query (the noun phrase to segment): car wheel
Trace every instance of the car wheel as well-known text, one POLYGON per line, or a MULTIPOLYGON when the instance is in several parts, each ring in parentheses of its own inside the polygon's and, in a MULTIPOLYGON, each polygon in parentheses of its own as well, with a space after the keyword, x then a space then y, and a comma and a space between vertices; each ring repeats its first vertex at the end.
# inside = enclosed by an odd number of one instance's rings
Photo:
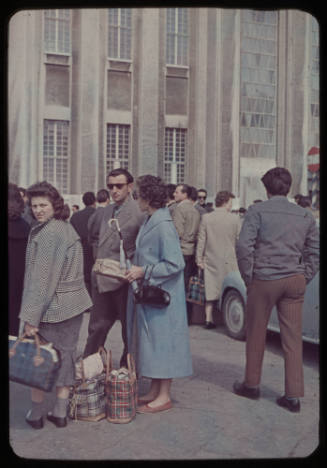
POLYGON ((245 340, 245 307, 244 302, 241 296, 237 290, 231 289, 224 296, 222 309, 224 322, 228 335, 236 339, 241 340, 245 340))

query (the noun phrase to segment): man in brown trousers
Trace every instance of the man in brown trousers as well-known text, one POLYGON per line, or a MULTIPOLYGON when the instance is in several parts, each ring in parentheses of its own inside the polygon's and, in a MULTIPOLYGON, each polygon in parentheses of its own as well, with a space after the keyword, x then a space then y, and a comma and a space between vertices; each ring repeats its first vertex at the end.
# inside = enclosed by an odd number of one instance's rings
POLYGON ((247 288, 246 318, 247 322, 246 343, 246 365, 244 382, 234 382, 234 392, 239 395, 253 399, 258 399, 260 395, 259 387, 264 353, 267 326, 273 306, 277 306, 278 315, 285 367, 285 394, 277 399, 277 404, 293 412, 300 412, 300 397, 304 396, 304 387, 302 353, 302 308, 306 286, 319 270, 319 235, 315 220, 311 213, 299 206, 288 201, 287 197, 292 181, 291 175, 287 169, 277 167, 268 171, 261 179, 267 192, 268 200, 250 206, 243 223, 236 250, 239 270, 247 288))

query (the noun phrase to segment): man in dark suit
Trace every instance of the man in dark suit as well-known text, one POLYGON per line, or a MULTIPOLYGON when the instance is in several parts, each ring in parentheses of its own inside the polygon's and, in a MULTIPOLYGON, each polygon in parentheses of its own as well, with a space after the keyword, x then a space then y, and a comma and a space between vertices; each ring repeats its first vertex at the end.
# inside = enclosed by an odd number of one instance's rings
POLYGON ((97 247, 98 243, 101 223, 104 212, 104 208, 109 205, 110 201, 110 196, 109 191, 105 189, 102 189, 98 191, 96 199, 98 204, 97 209, 90 217, 87 224, 88 230, 88 242, 92 246, 93 256, 94 261, 96 258, 97 247))
MULTIPOLYGON (((107 184, 110 193, 110 197, 114 203, 110 204, 102 210, 102 217, 97 248, 97 258, 101 259, 108 258, 120 261, 120 237, 115 223, 109 223, 110 219, 114 218, 118 220, 124 243, 124 248, 129 259, 134 255, 136 238, 140 227, 144 220, 144 216, 132 196, 133 186, 133 177, 128 171, 122 168, 118 168, 108 173, 107 184)), ((92 273, 92 294, 93 306, 91 310, 86 347, 84 351, 84 357, 97 352, 99 347, 104 345, 107 335, 117 319, 120 319, 122 327, 122 336, 124 347, 119 366, 127 366, 127 345, 126 312, 128 289, 128 282, 122 280, 92 273)))
POLYGON ((93 192, 85 192, 82 198, 85 208, 77 211, 72 214, 70 221, 71 223, 80 237, 83 249, 84 265, 84 276, 85 284, 90 295, 91 295, 91 272, 93 264, 93 259, 92 248, 88 242, 88 229, 87 225, 90 217, 96 210, 96 201, 95 196, 93 192))

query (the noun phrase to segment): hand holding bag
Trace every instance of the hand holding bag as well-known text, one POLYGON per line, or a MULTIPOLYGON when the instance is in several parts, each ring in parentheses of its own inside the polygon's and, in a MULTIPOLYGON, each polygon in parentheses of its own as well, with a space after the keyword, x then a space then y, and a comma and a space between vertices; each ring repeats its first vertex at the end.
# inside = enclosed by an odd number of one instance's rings
POLYGON ((163 308, 167 307, 170 303, 170 294, 159 286, 155 286, 150 284, 150 280, 151 276, 154 266, 153 265, 148 279, 144 280, 146 273, 147 267, 146 267, 144 276, 141 281, 139 288, 134 292, 134 299, 137 304, 141 304, 148 305, 155 308, 163 308))
POLYGON ((198 305, 204 305, 205 303, 205 295, 204 276, 203 269, 199 268, 198 269, 198 274, 194 276, 191 277, 189 281, 189 285, 187 293, 186 298, 187 301, 198 305))
POLYGON ((95 263, 92 269, 94 273, 105 276, 119 279, 123 281, 127 281, 125 276, 127 271, 127 263, 126 265, 127 254, 124 248, 122 234, 120 229, 119 222, 117 218, 112 218, 107 222, 110 228, 112 223, 115 223, 119 235, 120 241, 120 261, 109 258, 100 259, 96 259, 95 263))
POLYGON ((26 339, 27 334, 25 333, 19 337, 9 336, 9 380, 48 392, 52 390, 54 384, 61 364, 59 352, 53 348, 52 343, 41 344, 39 335, 35 334, 33 339, 26 339))

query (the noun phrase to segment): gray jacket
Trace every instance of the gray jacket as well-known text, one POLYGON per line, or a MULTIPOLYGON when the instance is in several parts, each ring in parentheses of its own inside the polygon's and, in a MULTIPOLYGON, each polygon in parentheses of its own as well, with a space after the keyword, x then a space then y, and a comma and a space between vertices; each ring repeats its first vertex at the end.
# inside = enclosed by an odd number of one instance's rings
MULTIPOLYGON (((129 196, 120 208, 117 216, 114 216, 118 219, 127 255, 131 260, 135 251, 135 241, 140 227, 145 219, 145 215, 140 211, 138 203, 129 196)), ((111 204, 103 209, 97 251, 97 258, 101 259, 108 258, 120 261, 120 238, 115 224, 108 225, 108 221, 112 218, 115 205, 111 204)), ((123 282, 119 279, 106 277, 101 275, 94 274, 99 293, 115 290, 122 286, 123 282)))
POLYGON ((199 212, 193 205, 192 201, 186 199, 178 203, 172 214, 172 218, 178 234, 180 239, 181 248, 183 255, 195 255, 195 246, 197 238, 200 222, 201 217, 199 212))
POLYGON ((89 308, 93 304, 85 287, 83 271, 83 252, 80 238, 70 223, 52 218, 49 222, 37 224, 31 229, 27 246, 25 268, 24 287, 19 319, 37 327, 40 322, 60 322, 80 314, 89 308))
POLYGON ((310 212, 288 200, 286 196, 274 196, 266 201, 250 206, 244 220, 236 248, 238 264, 241 275, 247 287, 253 279, 268 280, 273 280, 303 273, 308 284, 319 269, 319 232, 314 218, 310 212))

